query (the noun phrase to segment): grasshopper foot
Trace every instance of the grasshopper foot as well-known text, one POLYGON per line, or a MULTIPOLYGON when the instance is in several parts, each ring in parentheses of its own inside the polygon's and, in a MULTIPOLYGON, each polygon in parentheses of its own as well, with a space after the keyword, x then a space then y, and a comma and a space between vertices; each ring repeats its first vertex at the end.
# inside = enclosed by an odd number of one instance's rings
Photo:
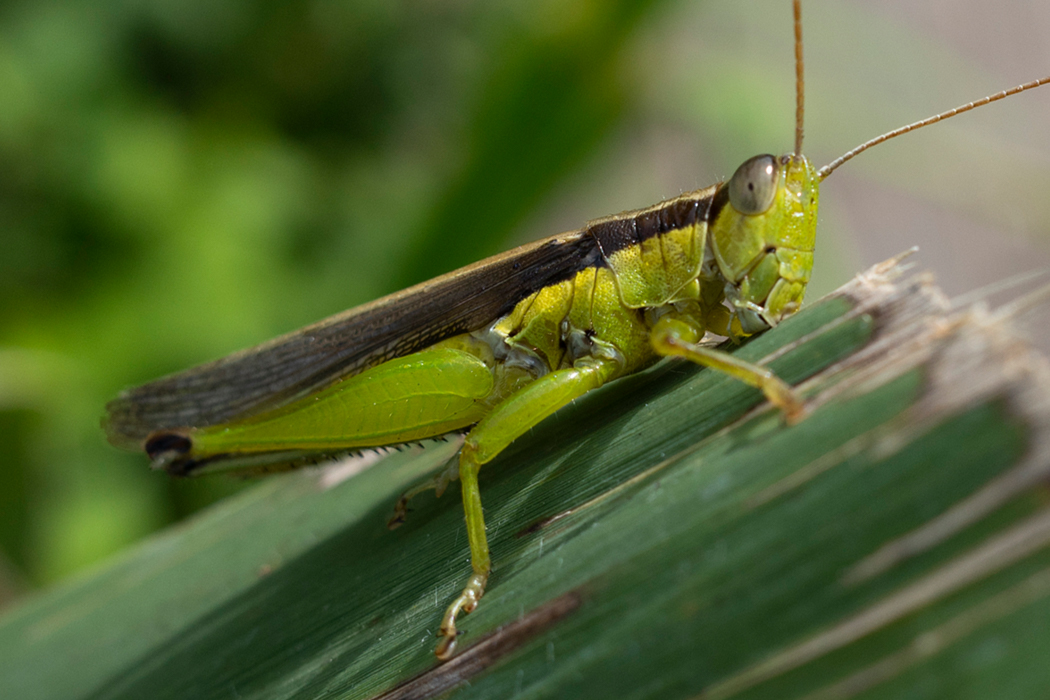
POLYGON ((461 612, 467 614, 475 610, 482 595, 487 581, 487 574, 475 574, 471 576, 462 592, 448 608, 442 621, 438 634, 441 638, 436 647, 435 654, 439 660, 445 661, 451 658, 455 652, 458 633, 455 623, 456 618, 461 612))
POLYGON ((395 504, 393 516, 388 521, 387 525, 388 529, 393 530, 397 528, 404 523, 407 516, 409 499, 406 495, 402 495, 395 504))

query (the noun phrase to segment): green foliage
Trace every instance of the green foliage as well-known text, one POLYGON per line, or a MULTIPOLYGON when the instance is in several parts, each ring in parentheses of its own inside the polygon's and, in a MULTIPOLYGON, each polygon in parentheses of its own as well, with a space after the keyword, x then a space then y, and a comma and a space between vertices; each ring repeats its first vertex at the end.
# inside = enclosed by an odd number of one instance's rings
POLYGON ((536 204, 601 142, 624 107, 614 63, 632 29, 660 3, 625 0, 570 12, 555 7, 424 4, 409 11, 389 2, 80 4, 7 6, 0 18, 0 238, 0 478, 4 484, 0 546, 29 584, 50 582, 239 487, 225 480, 175 484, 147 473, 140 457, 119 454, 103 443, 97 426, 102 407, 119 389, 231 351, 500 250, 536 204))
MULTIPOLYGON (((392 2, 387 0, 10 2, 0 7, 0 599, 62 579, 239 487, 238 481, 171 482, 104 444, 98 424, 103 404, 121 389, 247 346, 523 241, 709 184, 758 151, 781 152, 791 145, 793 106, 790 9, 786 0, 758 4, 699 0, 392 2)), ((849 172, 876 172, 880 185, 859 187, 854 174, 827 181, 812 296, 819 296, 871 261, 920 242, 952 292, 995 280, 1036 258, 989 224, 1046 230, 1048 174, 1037 157, 1046 115, 1035 93, 961 126, 914 137, 907 147, 866 155, 849 172), (910 222, 916 190, 937 197, 942 206, 924 209, 922 231, 910 222), (948 219, 949 231, 923 240, 936 208, 948 219), (960 245, 960 217, 973 217, 981 226, 960 245), (856 195, 864 203, 846 212, 841 204, 856 195), (865 235, 850 244, 848 223, 865 235)), ((821 164, 866 136, 1032 76, 1027 68, 1006 71, 999 35, 1021 36, 1005 26, 988 35, 992 64, 981 66, 971 28, 983 26, 980 11, 1027 28, 1023 3, 972 5, 961 40, 932 37, 934 23, 844 3, 807 0, 808 154, 821 164)), ((1023 49, 1038 42, 1015 41, 1008 56, 1026 66, 1023 49)))
POLYGON ((463 621, 462 653, 446 665, 432 656, 437 620, 470 568, 459 497, 421 498, 404 526, 392 533, 384 526, 398 492, 441 466, 455 446, 394 454, 345 482, 348 465, 272 478, 151 539, 109 566, 20 606, 0 620, 0 696, 22 698, 347 698, 491 697, 650 698, 1031 697, 1048 682, 1050 529, 1042 486, 1050 466, 1050 368, 1013 339, 1002 320, 968 312, 947 314, 929 286, 872 274, 738 350, 751 361, 767 358, 784 377, 804 385, 816 411, 790 428, 752 390, 720 374, 673 361, 604 388, 557 414, 486 467, 481 479, 496 573, 479 609, 463 621))

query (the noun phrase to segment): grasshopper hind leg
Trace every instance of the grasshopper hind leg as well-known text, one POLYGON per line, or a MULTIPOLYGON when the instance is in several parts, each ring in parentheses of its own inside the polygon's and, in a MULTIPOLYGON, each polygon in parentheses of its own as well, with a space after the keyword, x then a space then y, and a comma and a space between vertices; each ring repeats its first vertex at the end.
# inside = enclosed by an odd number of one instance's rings
POLYGON ((588 357, 571 368, 560 369, 545 375, 504 399, 470 431, 459 454, 458 465, 473 572, 463 590, 446 611, 438 634, 441 638, 435 651, 439 659, 445 660, 454 655, 457 635, 456 621, 460 614, 473 612, 483 594, 491 568, 491 563, 480 497, 478 474, 482 465, 492 460, 512 442, 560 408, 619 375, 621 371, 620 362, 588 357))

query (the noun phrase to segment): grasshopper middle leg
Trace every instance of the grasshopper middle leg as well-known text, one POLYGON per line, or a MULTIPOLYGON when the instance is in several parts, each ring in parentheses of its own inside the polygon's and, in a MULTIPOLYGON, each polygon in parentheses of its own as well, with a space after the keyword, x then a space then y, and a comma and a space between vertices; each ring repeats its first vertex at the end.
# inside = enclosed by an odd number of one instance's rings
POLYGON ((435 497, 440 498, 447 488, 449 484, 457 479, 459 474, 459 459, 457 455, 447 463, 445 468, 436 475, 414 486, 403 493, 395 505, 394 514, 388 522, 388 528, 392 530, 404 523, 407 516, 409 501, 416 496, 429 490, 435 490, 435 497))

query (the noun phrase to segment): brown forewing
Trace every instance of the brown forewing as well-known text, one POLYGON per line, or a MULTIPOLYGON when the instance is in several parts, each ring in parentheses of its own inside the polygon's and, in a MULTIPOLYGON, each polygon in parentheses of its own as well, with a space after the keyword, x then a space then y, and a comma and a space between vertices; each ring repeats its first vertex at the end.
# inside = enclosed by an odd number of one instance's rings
POLYGON ((111 443, 125 447, 137 448, 148 435, 159 430, 214 425, 278 405, 387 360, 409 354, 447 338, 487 326, 532 292, 565 278, 586 267, 600 263, 601 259, 593 238, 580 231, 553 236, 495 256, 339 314, 257 346, 122 392, 107 405, 106 430, 111 443))

